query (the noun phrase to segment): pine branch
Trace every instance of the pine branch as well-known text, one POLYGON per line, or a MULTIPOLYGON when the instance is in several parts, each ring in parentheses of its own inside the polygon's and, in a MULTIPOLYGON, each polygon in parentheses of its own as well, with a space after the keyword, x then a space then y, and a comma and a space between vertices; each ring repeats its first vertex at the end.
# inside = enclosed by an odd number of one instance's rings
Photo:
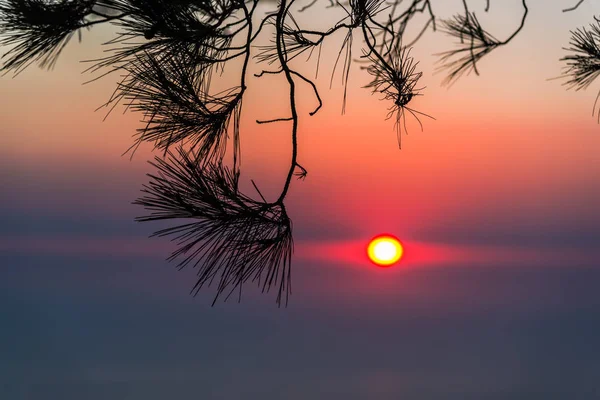
POLYGON ((198 280, 192 291, 195 295, 203 287, 216 283, 216 294, 213 305, 222 294, 230 295, 235 289, 241 293, 242 285, 249 281, 256 282, 264 293, 274 288, 278 291, 276 301, 280 306, 283 299, 287 303, 291 288, 291 258, 293 251, 292 224, 282 203, 257 202, 238 191, 234 174, 228 168, 216 163, 210 163, 203 168, 199 167, 192 152, 179 149, 178 153, 169 152, 166 159, 156 157, 152 164, 158 172, 150 177, 150 183, 143 188, 144 196, 134 202, 152 213, 136 219, 140 221, 183 220, 188 222, 158 231, 152 236, 170 236, 179 246, 167 260, 176 262, 179 269, 189 266, 198 269, 198 280))
MULTIPOLYGON (((564 67, 562 77, 568 79, 563 84, 570 89, 574 88, 577 91, 588 88, 600 75, 600 19, 594 17, 595 23, 590 24, 589 29, 581 28, 571 32, 570 48, 564 49, 571 53, 559 60, 566 63, 566 67, 564 67)), ((596 113, 597 104, 600 97, 600 91, 599 91, 593 107, 592 116, 596 113)), ((600 124, 600 110, 598 113, 598 121, 600 124)))
MULTIPOLYGON (((236 116, 241 106, 241 88, 235 87, 215 95, 209 95, 207 86, 210 76, 210 65, 190 66, 185 58, 174 57, 160 60, 149 54, 139 55, 137 60, 124 68, 128 73, 128 78, 119 84, 116 98, 123 98, 131 109, 143 113, 145 126, 139 129, 133 149, 142 142, 153 142, 155 148, 166 152, 173 144, 186 145, 196 152, 199 160, 208 161, 221 160, 226 150, 228 128, 232 117, 236 116)), ((234 124, 234 141, 238 140, 237 124, 234 124)))
POLYGON ((364 51, 364 56, 372 63, 366 69, 373 79, 365 88, 371 89, 374 94, 378 93, 383 95, 383 100, 392 101, 392 105, 389 109, 387 119, 394 117, 399 147, 401 147, 401 137, 402 127, 406 133, 406 112, 415 117, 422 129, 422 125, 418 115, 434 118, 415 110, 408 105, 418 95, 423 88, 417 88, 418 82, 422 76, 422 72, 416 71, 418 64, 410 54, 410 49, 399 45, 385 51, 386 59, 371 45, 369 52, 364 51))
POLYGON ((571 32, 570 48, 564 49, 571 53, 559 60, 567 63, 563 71, 563 76, 568 79, 564 84, 570 88, 574 88, 577 90, 586 89, 600 74, 600 19, 595 18, 595 23, 589 25, 589 30, 584 27, 571 32))
POLYGON ((495 38, 489 33, 483 29, 474 13, 469 11, 466 0, 462 0, 465 10, 465 15, 456 15, 453 19, 442 21, 442 31, 453 37, 460 39, 461 46, 457 49, 441 53, 441 57, 439 61, 442 65, 437 70, 449 70, 449 74, 443 83, 450 85, 466 73, 467 74, 474 72, 478 76, 477 63, 478 61, 497 47, 506 45, 510 42, 520 33, 524 26, 529 10, 526 0, 520 0, 524 10, 520 25, 511 34, 507 39, 500 41, 495 38))
POLYGON ((109 73, 127 67, 140 60, 140 55, 149 55, 159 60, 168 60, 173 57, 178 57, 190 65, 222 63, 226 59, 229 45, 235 34, 227 32, 226 25, 240 7, 238 2, 187 0, 114 0, 113 8, 127 16, 113 23, 121 29, 116 38, 104 44, 110 46, 112 55, 99 59, 85 61, 93 64, 87 71, 95 72, 109 67, 109 73))
POLYGON ((439 54, 441 57, 439 61, 442 65, 437 70, 449 70, 448 75, 443 84, 451 84, 465 74, 469 75, 472 71, 477 73, 476 63, 482 58, 500 45, 500 42, 489 33, 483 29, 474 13, 467 13, 466 16, 462 15, 455 15, 453 19, 441 21, 442 26, 441 30, 445 33, 460 40, 461 44, 459 48, 439 54))
POLYGON ((60 54, 76 31, 85 26, 87 22, 84 18, 92 11, 93 1, 87 1, 65 0, 53 2, 49 2, 42 0, 1 0, 0 5, 0 46, 13 47, 3 55, 4 62, 0 71, 7 73, 12 70, 17 75, 33 63, 37 63, 43 68, 51 69, 55 64, 60 54))

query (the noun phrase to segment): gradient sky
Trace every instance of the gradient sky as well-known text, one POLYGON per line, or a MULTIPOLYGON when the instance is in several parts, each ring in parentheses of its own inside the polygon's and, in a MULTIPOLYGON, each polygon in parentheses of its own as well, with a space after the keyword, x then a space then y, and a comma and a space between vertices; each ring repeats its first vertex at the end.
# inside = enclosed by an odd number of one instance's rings
MULTIPOLYGON (((325 106, 317 116, 300 119, 299 161, 308 171, 307 180, 293 183, 287 206, 294 226, 293 294, 288 309, 277 309, 272 295, 262 297, 250 286, 241 305, 233 302, 210 307, 211 292, 191 299, 194 271, 178 271, 164 261, 172 247, 166 240, 146 238, 157 226, 133 223, 142 210, 130 204, 146 181, 150 146, 143 147, 132 160, 121 154, 130 146, 140 115, 116 111, 103 123, 104 110, 93 112, 112 94, 116 77, 82 86, 90 78, 80 60, 97 57, 111 30, 105 27, 84 33, 84 43, 71 42, 52 73, 32 68, 17 77, 0 79, 0 372, 1 399, 113 399, 148 400, 172 398, 275 400, 283 399, 544 400, 600 398, 600 265, 600 184, 600 128, 591 114, 598 84, 583 92, 567 91, 557 79, 570 30, 588 23, 600 6, 588 0, 574 13, 561 13, 571 2, 532 0, 526 28, 507 46, 497 49, 478 64, 480 76, 467 76, 448 89, 440 86, 444 74, 434 74, 435 53, 451 48, 453 41, 430 31, 412 51, 423 73, 424 94, 413 105, 437 120, 423 119, 424 131, 413 120, 399 150, 392 121, 385 121, 387 105, 361 88, 369 79, 358 67, 351 69, 346 116, 340 116, 342 93, 339 73, 329 91, 329 73, 342 36, 333 38, 325 49, 318 81, 325 106), (406 258, 393 269, 374 268, 363 256, 367 240, 380 232, 392 232, 405 243, 406 258)), ((277 117, 285 111, 285 88, 275 77, 252 81, 244 106, 242 140, 244 180, 254 179, 266 195, 277 196, 289 164, 290 138, 288 127, 256 125, 253 120, 277 117)), ((521 15, 520 1, 493 2, 489 16, 482 12, 483 0, 474 9, 497 38, 504 38, 517 26, 521 15)), ((436 2, 438 18, 460 9, 461 1, 436 2)), ((317 26, 328 23, 327 13, 313 13, 308 18, 317 26)), ((305 86, 300 110, 309 110, 314 102, 305 86)))

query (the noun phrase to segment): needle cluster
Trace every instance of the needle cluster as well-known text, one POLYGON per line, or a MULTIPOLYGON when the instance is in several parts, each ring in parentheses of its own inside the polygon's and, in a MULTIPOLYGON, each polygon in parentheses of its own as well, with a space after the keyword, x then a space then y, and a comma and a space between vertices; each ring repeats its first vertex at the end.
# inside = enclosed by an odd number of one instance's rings
POLYGON ((418 64, 410 54, 410 49, 399 45, 386 51, 387 56, 387 60, 377 53, 365 53, 365 55, 372 63, 365 69, 374 79, 364 87, 371 89, 374 94, 382 94, 384 99, 392 102, 387 118, 395 117, 399 146, 401 143, 401 126, 406 133, 406 112, 411 113, 421 125, 418 114, 430 117, 429 116, 415 110, 407 105, 417 96, 421 95, 420 92, 423 88, 417 88, 418 81, 422 76, 422 72, 416 70, 418 64))
POLYGON ((595 18, 595 23, 591 24, 588 29, 584 27, 571 32, 570 48, 565 49, 571 53, 560 59, 566 63, 563 74, 568 80, 564 83, 569 87, 578 90, 587 88, 600 74, 600 19, 595 18))
MULTIPOLYGON (((302 32, 292 14, 289 17, 289 22, 285 22, 280 30, 282 39, 282 45, 285 50, 285 55, 289 62, 290 61, 309 50, 318 44, 314 41, 310 39, 302 32)), ((278 49, 276 39, 273 39, 269 45, 258 46, 259 52, 255 57, 258 62, 263 62, 270 65, 278 61, 278 49)), ((275 26, 274 22, 268 24, 275 26)))
POLYGON ((13 47, 3 55, 4 62, 0 71, 6 72, 11 71, 18 74, 30 65, 37 62, 43 68, 52 68, 61 52, 77 30, 86 25, 85 17, 92 11, 93 1, 66 0, 49 2, 44 0, 2 0, 0 4, 0 46, 13 47))
POLYGON ((277 291, 277 302, 287 301, 291 288, 291 258, 293 250, 292 225, 283 203, 278 204, 256 201, 238 191, 236 175, 228 168, 217 163, 210 163, 200 170, 194 152, 179 149, 177 153, 169 152, 165 158, 156 157, 152 165, 157 169, 157 173, 148 175, 151 179, 142 191, 146 194, 134 202, 152 212, 148 215, 137 218, 138 221, 181 220, 185 223, 155 232, 154 236, 171 236, 179 247, 168 260, 177 260, 179 269, 190 266, 198 269, 198 280, 192 291, 196 293, 203 287, 216 283, 217 293, 214 302, 225 292, 228 298, 237 288, 241 297, 242 284, 248 281, 256 282, 264 293, 274 287, 277 291))
POLYGON ((361 24, 365 23, 370 19, 374 17, 381 9, 381 6, 386 2, 383 0, 349 0, 351 23, 352 25, 357 27, 361 24))
MULTIPOLYGON (((135 147, 142 142, 152 142, 155 148, 166 152, 172 144, 188 145, 191 150, 195 151, 199 160, 208 161, 220 161, 226 152, 227 133, 232 117, 238 120, 242 99, 240 87, 234 87, 211 96, 208 85, 212 64, 189 65, 185 58, 173 57, 166 59, 158 59, 151 54, 143 54, 124 68, 128 73, 127 78, 118 85, 116 98, 123 98, 131 109, 143 113, 143 127, 137 130, 135 147)), ((239 123, 234 123, 233 128, 233 141, 239 141, 239 123)))
POLYGON ((451 19, 441 21, 441 30, 450 36, 460 40, 460 44, 458 48, 441 53, 439 62, 441 63, 439 70, 448 70, 448 74, 444 82, 446 84, 451 84, 465 74, 469 74, 473 71, 477 73, 477 69, 476 65, 478 61, 497 47, 501 43, 482 27, 474 13, 469 12, 464 15, 456 15, 451 19))
POLYGON ((215 64, 227 56, 227 49, 233 36, 227 32, 227 23, 239 8, 238 1, 225 4, 204 1, 180 0, 171 1, 165 0, 114 0, 109 3, 112 10, 119 12, 121 17, 112 23, 121 30, 116 37, 109 42, 111 55, 97 60, 88 60, 93 63, 89 70, 94 72, 109 67, 115 70, 123 68, 139 60, 139 55, 150 55, 161 61, 176 57, 185 61, 187 65, 215 64))

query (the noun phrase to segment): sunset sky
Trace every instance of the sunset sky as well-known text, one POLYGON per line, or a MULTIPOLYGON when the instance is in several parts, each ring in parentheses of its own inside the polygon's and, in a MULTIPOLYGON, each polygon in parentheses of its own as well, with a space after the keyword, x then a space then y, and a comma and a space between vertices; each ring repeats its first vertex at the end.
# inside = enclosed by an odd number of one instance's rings
MULTIPOLYGON (((294 226, 293 292, 287 309, 276 307, 274 294, 264 295, 249 285, 240 305, 234 301, 210 307, 213 291, 191 298, 194 270, 178 271, 164 260, 173 248, 167 239, 147 238, 157 226, 132 221, 145 211, 131 204, 148 178, 151 145, 144 145, 131 159, 126 155, 141 116, 118 107, 104 122, 105 109, 94 112, 115 90, 115 75, 83 86, 92 77, 80 61, 97 57, 113 32, 111 27, 96 27, 68 45, 53 72, 31 68, 12 80, 10 75, 0 78, 0 393, 2 399, 158 399, 188 397, 206 400, 397 399, 423 400, 600 399, 600 264, 600 127, 592 111, 600 81, 585 91, 567 91, 557 78, 571 29, 589 24, 600 11, 600 3, 589 0, 569 14, 560 11, 575 2, 532 0, 525 29, 508 45, 493 51, 477 65, 481 76, 466 76, 449 88, 440 86, 446 75, 435 72, 436 53, 452 48, 454 42, 440 33, 428 32, 413 50, 425 88, 411 105, 436 119, 422 118, 423 130, 410 118, 400 151, 392 121, 385 119, 389 105, 363 88, 370 77, 356 65, 350 72, 346 115, 340 114, 343 91, 339 69, 329 90, 329 77, 343 35, 334 36, 324 50, 317 81, 325 106, 314 118, 307 115, 314 103, 309 87, 300 86, 299 162, 309 171, 305 181, 294 181, 286 205, 294 226), (376 268, 365 258, 367 240, 383 232, 398 236, 405 246, 405 258, 393 268, 376 268)), ((256 125, 253 120, 279 117, 286 112, 286 88, 277 77, 253 78, 244 105, 242 131, 242 180, 249 191, 251 178, 271 200, 280 193, 291 152, 289 125, 256 125)), ((522 13, 521 0, 493 1, 488 16, 483 11, 485 1, 471 2, 484 27, 503 40, 518 26, 522 13)), ((459 0, 433 2, 438 17, 445 18, 462 9, 459 0)), ((310 21, 320 27, 336 21, 314 8, 310 21)), ((297 68, 314 73, 315 59, 297 68)), ((360 56, 360 40, 355 40, 354 53, 360 56)))

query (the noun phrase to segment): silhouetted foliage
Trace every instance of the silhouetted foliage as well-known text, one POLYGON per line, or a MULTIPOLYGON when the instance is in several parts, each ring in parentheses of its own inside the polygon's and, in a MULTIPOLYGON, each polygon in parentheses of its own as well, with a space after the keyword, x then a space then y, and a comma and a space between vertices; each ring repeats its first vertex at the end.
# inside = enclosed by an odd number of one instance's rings
POLYGON ((422 75, 422 72, 416 72, 417 63, 410 55, 410 49, 400 46, 396 46, 394 50, 388 52, 389 61, 384 60, 377 53, 365 51, 367 57, 372 63, 365 69, 373 76, 373 80, 364 87, 372 89, 373 93, 378 93, 383 94, 385 100, 392 100, 392 105, 389 109, 388 119, 395 116, 399 145, 401 142, 401 125, 403 125, 406 132, 406 118, 405 113, 407 112, 413 115, 422 127, 422 126, 417 114, 428 116, 409 107, 408 105, 414 97, 420 95, 419 91, 423 89, 415 87, 422 75))
POLYGON ((17 74, 32 63, 39 62, 41 67, 53 67, 61 51, 76 31, 87 26, 85 18, 91 11, 94 2, 74 1, 48 2, 41 0, 7 0, 0 3, 0 32, 3 36, 0 45, 13 46, 2 58, 7 58, 2 67, 3 71, 14 70, 17 74))
POLYGON ((199 278, 193 290, 197 292, 204 285, 218 280, 217 296, 229 288, 233 291, 237 288, 241 296, 242 284, 248 280, 256 281, 263 291, 267 291, 273 286, 277 286, 277 301, 288 297, 290 286, 290 272, 293 243, 291 234, 292 226, 283 203, 272 203, 256 201, 240 192, 237 187, 237 178, 231 170, 218 163, 211 162, 198 169, 197 153, 179 148, 176 153, 169 152, 165 159, 156 157, 153 164, 159 172, 155 175, 150 175, 151 181, 142 191, 146 194, 134 203, 144 206, 152 214, 136 219, 140 221, 171 220, 183 219, 189 222, 156 232, 155 236, 173 236, 180 247, 171 255, 170 260, 181 260, 177 265, 181 268, 189 265, 199 268, 198 274, 199 278))
POLYGON ((442 21, 442 31, 447 34, 461 41, 461 46, 457 49, 451 50, 441 54, 440 60, 442 63, 441 69, 447 69, 449 72, 445 82, 450 83, 461 77, 464 74, 472 71, 476 71, 476 63, 484 56, 489 53, 499 45, 499 41, 483 29, 474 13, 469 13, 465 15, 456 15, 451 20, 442 21))
MULTIPOLYGON (((137 55, 135 60, 123 68, 128 72, 126 79, 119 83, 117 90, 118 97, 123 98, 132 109, 143 113, 145 126, 138 130, 137 142, 148 141, 154 143, 155 147, 166 152, 173 143, 188 144, 191 150, 197 151, 197 158, 205 161, 221 160, 226 152, 227 132, 232 116, 237 119, 242 99, 240 87, 234 87, 213 96, 203 89, 210 76, 210 65, 198 64, 191 69, 185 58, 177 56, 159 59, 149 54, 137 55)), ((238 124, 234 124, 233 137, 236 142, 239 136, 238 124)))
MULTIPOLYGON (((596 79, 600 74, 600 20, 594 16, 595 22, 589 26, 589 30, 585 28, 579 28, 571 32, 572 38, 568 50, 570 54, 560 59, 568 65, 564 68, 564 76, 568 79, 565 83, 567 87, 579 90, 588 88, 596 79)), ((593 110, 595 110, 600 93, 599 92, 595 102, 593 110)), ((598 120, 600 123, 600 111, 598 114, 598 120)))
MULTIPOLYGON (((179 268, 190 266, 198 269, 198 279, 192 293, 216 283, 215 302, 222 294, 241 293, 243 284, 252 280, 264 291, 277 288, 277 303, 287 302, 291 287, 292 225, 284 204, 293 177, 305 179, 308 171, 298 162, 298 113, 296 96, 299 85, 309 85, 318 104, 309 114, 314 116, 323 106, 317 85, 291 63, 301 55, 320 57, 323 43, 339 31, 344 32, 331 77, 340 67, 344 91, 342 114, 347 100, 346 91, 352 61, 361 63, 373 80, 365 86, 390 104, 388 118, 394 117, 399 143, 402 132, 406 132, 406 116, 413 116, 423 128, 419 116, 430 116, 414 109, 411 102, 422 93, 418 63, 409 52, 427 30, 440 31, 459 41, 457 47, 440 54, 440 69, 449 73, 444 83, 450 84, 469 72, 479 73, 477 62, 495 49, 511 42, 524 27, 528 13, 527 0, 522 0, 523 14, 519 26, 504 40, 497 39, 484 28, 465 0, 461 11, 448 20, 437 20, 431 0, 326 0, 308 0, 301 4, 296 0, 260 1, 272 5, 273 9, 260 17, 257 12, 258 0, 0 0, 0 46, 6 47, 0 71, 17 74, 32 64, 51 69, 64 47, 73 36, 98 24, 111 23, 117 30, 114 38, 105 43, 107 55, 90 61, 87 71, 100 74, 94 80, 118 70, 123 76, 106 105, 111 110, 119 103, 141 113, 143 125, 135 134, 131 154, 140 143, 149 142, 162 154, 150 163, 155 169, 136 204, 151 212, 137 221, 173 220, 173 226, 156 232, 156 236, 169 236, 179 245, 169 259, 176 262, 179 268), (289 169, 281 192, 274 201, 267 201, 254 184, 259 201, 240 191, 239 182, 241 164, 240 121, 247 84, 247 68, 252 59, 274 68, 265 70, 255 76, 274 75, 282 77, 289 87, 289 114, 268 120, 256 120, 258 124, 274 123, 289 127, 292 140, 292 154, 289 169), (320 9, 339 8, 346 15, 324 31, 302 29, 298 15, 320 9), (212 89, 212 79, 231 61, 240 59, 242 64, 238 82, 219 92, 212 89), (275 30, 270 44, 259 46, 256 42, 267 25, 275 30), (414 37, 408 38, 407 28, 418 23, 417 15, 427 16, 414 37), (354 60, 352 49, 357 40, 362 48, 362 55, 354 60), (232 165, 227 165, 225 156, 231 149, 232 165)), ((600 74, 600 20, 596 19, 592 26, 573 30, 568 56, 564 56, 566 85, 578 90, 587 88, 600 74)), ((581 0, 562 11, 575 11, 582 4, 581 0)), ((490 9, 490 0, 485 2, 485 13, 490 9)))

